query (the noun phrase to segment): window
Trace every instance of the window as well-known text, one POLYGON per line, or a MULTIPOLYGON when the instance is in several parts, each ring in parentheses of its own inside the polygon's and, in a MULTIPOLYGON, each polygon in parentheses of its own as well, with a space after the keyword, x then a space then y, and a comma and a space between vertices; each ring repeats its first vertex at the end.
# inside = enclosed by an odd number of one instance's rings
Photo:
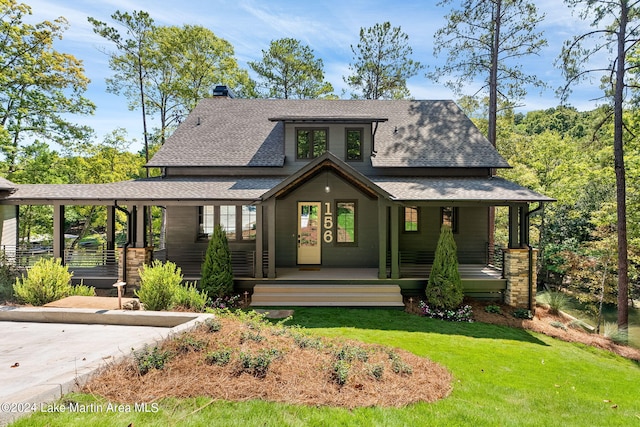
POLYGON ((199 209, 199 229, 198 240, 208 240, 213 232, 214 224, 214 206, 201 206, 199 209))
POLYGON ((339 244, 356 244, 356 201, 340 201, 336 203, 337 220, 336 241, 339 244))
POLYGON ((241 240, 256 240, 256 207, 252 206, 244 205, 242 208, 242 231, 241 240))
POLYGON ((441 210, 441 225, 447 225, 451 227, 453 233, 458 233, 458 207, 442 207, 441 210))
POLYGON ((211 236, 213 232, 214 226, 218 224, 222 226, 226 233, 227 239, 231 241, 244 240, 256 240, 256 207, 247 205, 240 206, 232 205, 224 205, 220 206, 203 206, 199 207, 199 226, 197 240, 208 240, 211 236), (239 218, 240 219, 241 233, 236 233, 239 218))
POLYGON ((414 206, 412 207, 404 207, 404 232, 419 232, 419 208, 414 206))
POLYGON ((297 129, 296 134, 296 155, 297 159, 310 159, 321 156, 323 154, 327 151, 327 137, 328 133, 327 129, 319 129, 297 129))
POLYGON ((362 160, 362 143, 363 129, 346 129, 346 161, 353 161, 362 160))

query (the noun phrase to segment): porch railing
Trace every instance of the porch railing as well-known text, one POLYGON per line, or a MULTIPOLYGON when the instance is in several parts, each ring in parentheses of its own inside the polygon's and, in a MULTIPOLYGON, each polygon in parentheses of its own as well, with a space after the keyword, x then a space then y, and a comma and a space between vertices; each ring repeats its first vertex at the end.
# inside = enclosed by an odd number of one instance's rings
MULTIPOLYGON (((176 252, 164 250, 154 250, 153 258, 164 262, 169 261, 174 262, 177 266, 181 268, 182 273, 185 278, 197 278, 201 276, 201 270, 205 255, 205 252, 201 250, 187 250, 176 252)), ((239 277, 254 277, 256 265, 255 259, 256 251, 231 251, 231 260, 234 276, 239 277)))

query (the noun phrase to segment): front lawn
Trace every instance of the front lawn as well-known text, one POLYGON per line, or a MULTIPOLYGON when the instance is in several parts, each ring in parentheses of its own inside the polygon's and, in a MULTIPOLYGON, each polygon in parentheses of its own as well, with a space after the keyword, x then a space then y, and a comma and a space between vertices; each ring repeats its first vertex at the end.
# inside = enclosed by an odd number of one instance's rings
MULTIPOLYGON (((398 347, 440 363, 454 375, 453 391, 450 396, 435 403, 418 403, 400 409, 374 407, 350 409, 279 404, 260 401, 232 402, 207 398, 163 399, 145 413, 131 405, 131 412, 38 414, 16 422, 15 426, 34 426, 137 425, 241 426, 412 425, 472 425, 529 426, 640 425, 640 365, 607 352, 580 344, 563 342, 546 336, 519 329, 480 323, 451 323, 419 317, 395 310, 296 308, 292 324, 300 325, 320 335, 346 338, 398 347)), ((85 394, 66 397, 85 406, 97 402, 105 409, 107 403, 94 396, 85 394)))

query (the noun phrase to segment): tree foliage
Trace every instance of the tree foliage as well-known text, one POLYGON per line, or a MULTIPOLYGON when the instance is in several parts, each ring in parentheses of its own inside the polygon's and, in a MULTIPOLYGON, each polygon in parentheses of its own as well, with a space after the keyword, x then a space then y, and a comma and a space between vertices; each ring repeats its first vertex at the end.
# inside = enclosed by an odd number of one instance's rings
POLYGON ((90 128, 72 123, 68 115, 93 113, 94 105, 83 96, 88 84, 81 61, 71 55, 59 52, 53 48, 54 40, 61 38, 68 22, 63 18, 31 24, 26 23, 32 9, 25 4, 19 4, 14 0, 3 0, 0 4, 0 128, 0 150, 5 158, 5 171, 11 180, 24 141, 38 139, 55 142, 66 148, 87 140, 91 133, 90 128))
POLYGON ((463 302, 463 291, 462 284, 458 269, 457 248, 451 228, 445 225, 441 228, 441 233, 437 245, 433 264, 431 270, 426 290, 426 294, 427 302, 432 306, 449 310, 457 308, 463 302))
POLYGON ((613 127, 613 162, 616 179, 616 202, 618 290, 618 328, 622 333, 626 333, 628 325, 629 275, 627 221, 627 202, 624 145, 629 136, 626 128, 624 112, 625 94, 628 88, 630 65, 636 67, 627 61, 628 56, 640 40, 637 27, 640 22, 640 11, 637 1, 621 0, 564 0, 572 7, 582 6, 581 18, 590 20, 593 30, 566 41, 559 59, 560 65, 567 80, 567 85, 560 91, 565 99, 568 95, 571 85, 594 73, 600 76, 603 84, 604 97, 610 101, 612 109, 613 127))
POLYGON ((209 297, 213 299, 228 296, 233 292, 233 275, 231 263, 231 256, 225 231, 223 227, 219 224, 214 227, 212 235, 209 242, 202 268, 201 280, 199 286, 202 290, 206 291, 209 297))
POLYGON ((313 50, 299 40, 291 38, 284 38, 272 41, 268 50, 262 50, 262 61, 249 61, 249 65, 260 77, 264 90, 263 95, 271 98, 294 99, 312 99, 330 96, 333 91, 332 85, 324 80, 323 60, 315 57, 313 50))
MULTIPOLYGON (((462 0, 458 9, 454 9, 446 16, 447 24, 435 32, 434 52, 436 56, 443 52, 447 54, 446 64, 435 68, 427 75, 436 81, 442 81, 455 92, 461 94, 479 75, 483 83, 473 96, 488 96, 488 139, 495 147, 496 143, 496 117, 500 103, 513 107, 526 93, 526 85, 544 86, 543 82, 536 77, 523 71, 520 58, 538 53, 547 42, 536 28, 545 16, 539 14, 534 4, 524 0, 462 0)), ((438 5, 445 6, 452 4, 454 0, 442 0, 438 5)))
POLYGON ((372 27, 360 29, 360 42, 355 46, 351 44, 351 49, 354 56, 349 68, 352 74, 345 78, 345 82, 356 91, 352 96, 356 98, 369 99, 401 99, 409 97, 410 93, 407 87, 407 80, 416 75, 424 67, 419 62, 412 59, 413 50, 408 43, 409 38, 407 34, 401 31, 401 27, 391 27, 390 21, 376 24, 372 27))

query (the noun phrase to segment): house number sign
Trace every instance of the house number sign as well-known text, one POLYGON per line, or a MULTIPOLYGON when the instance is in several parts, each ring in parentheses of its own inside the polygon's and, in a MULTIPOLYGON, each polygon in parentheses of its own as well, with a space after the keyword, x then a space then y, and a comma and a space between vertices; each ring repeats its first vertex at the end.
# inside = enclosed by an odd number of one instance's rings
POLYGON ((329 243, 333 242, 333 214, 331 208, 331 202, 325 202, 325 210, 323 218, 323 226, 324 230, 323 235, 323 239, 325 243, 329 243))

